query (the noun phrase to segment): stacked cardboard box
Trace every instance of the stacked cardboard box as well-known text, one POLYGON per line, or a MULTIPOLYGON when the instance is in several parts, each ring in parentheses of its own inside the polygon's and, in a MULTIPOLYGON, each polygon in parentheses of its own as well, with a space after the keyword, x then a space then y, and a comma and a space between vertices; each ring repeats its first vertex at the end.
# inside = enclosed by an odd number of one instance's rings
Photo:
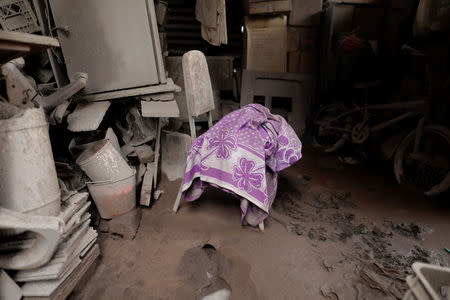
POLYGON ((287 17, 283 15, 268 17, 264 16, 252 17, 246 17, 245 22, 245 44, 244 54, 245 68, 253 71, 276 72, 286 72, 287 52, 287 17))
POLYGON ((289 72, 313 75, 317 74, 317 53, 318 49, 317 45, 322 7, 322 0, 293 0, 287 1, 281 0, 248 0, 247 3, 249 16, 245 18, 245 35, 244 66, 247 70, 270 72, 289 72))
POLYGON ((290 12, 292 7, 291 0, 248 0, 247 5, 248 3, 248 14, 253 15, 259 14, 278 13, 290 12))
POLYGON ((318 41, 320 20, 322 8, 322 0, 292 0, 292 10, 289 15, 288 38, 288 72, 299 73, 313 75, 317 74, 318 66, 318 49, 317 45, 318 41))
POLYGON ((288 26, 288 41, 287 45, 288 57, 288 72, 313 75, 317 74, 318 66, 318 51, 317 42, 319 31, 317 27, 298 27, 288 26))

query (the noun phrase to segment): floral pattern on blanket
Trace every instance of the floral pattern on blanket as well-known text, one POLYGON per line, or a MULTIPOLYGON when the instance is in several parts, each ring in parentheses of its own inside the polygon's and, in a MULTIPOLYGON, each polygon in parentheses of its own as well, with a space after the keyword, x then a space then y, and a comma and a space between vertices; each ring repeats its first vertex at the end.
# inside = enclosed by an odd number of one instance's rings
POLYGON ((271 114, 268 109, 258 104, 250 104, 225 116, 205 133, 194 140, 189 151, 183 183, 183 196, 186 201, 192 201, 199 198, 205 187, 212 186, 220 188, 235 195, 241 200, 246 199, 250 205, 241 206, 243 217, 250 225, 255 225, 267 216, 276 194, 277 180, 277 173, 291 165, 301 158, 301 143, 291 126, 280 116, 271 114))

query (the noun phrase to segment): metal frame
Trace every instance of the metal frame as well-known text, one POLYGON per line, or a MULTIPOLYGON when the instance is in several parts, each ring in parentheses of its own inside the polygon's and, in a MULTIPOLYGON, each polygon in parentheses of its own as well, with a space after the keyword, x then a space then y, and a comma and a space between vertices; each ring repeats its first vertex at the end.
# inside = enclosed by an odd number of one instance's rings
MULTIPOLYGON (((402 120, 416 116, 421 114, 426 106, 430 104, 430 101, 426 100, 421 100, 417 101, 411 101, 396 103, 386 104, 370 105, 358 106, 348 111, 343 113, 332 119, 327 122, 328 125, 335 121, 356 112, 364 112, 365 116, 364 119, 368 118, 367 117, 368 110, 386 110, 409 109, 414 109, 418 111, 410 111, 402 114, 396 117, 380 123, 376 125, 369 129, 370 133, 389 127, 402 120)), ((343 128, 339 127, 329 126, 321 122, 316 122, 317 125, 325 126, 327 128, 343 132, 350 133, 353 131, 350 129, 343 128)))

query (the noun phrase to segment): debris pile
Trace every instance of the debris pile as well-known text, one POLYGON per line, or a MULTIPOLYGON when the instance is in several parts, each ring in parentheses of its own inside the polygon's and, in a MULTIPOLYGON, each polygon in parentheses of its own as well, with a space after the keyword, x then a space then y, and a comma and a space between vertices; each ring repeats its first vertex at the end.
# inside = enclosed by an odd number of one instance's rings
MULTIPOLYGON (((133 13, 144 18, 134 18, 132 22, 122 22, 121 27, 144 22, 137 28, 129 28, 120 32, 107 25, 102 30, 85 35, 86 28, 80 25, 91 23, 67 18, 67 9, 61 9, 66 3, 50 1, 43 7, 23 7, 17 14, 29 13, 34 27, 10 28, 10 20, 0 20, 2 28, 19 32, 2 32, 1 43, 19 42, 22 47, 9 47, 2 57, 0 84, 6 90, 0 89, 0 140, 3 148, 0 154, 0 216, 0 268, 9 271, 2 272, 0 290, 13 286, 8 297, 14 298, 16 289, 23 297, 59 299, 67 296, 95 261, 100 251, 96 243, 97 233, 90 225, 94 225, 116 237, 132 239, 136 236, 142 213, 136 204, 136 195, 142 183, 140 203, 149 207, 151 198, 156 199, 165 191, 157 190, 160 153, 161 130, 168 125, 168 117, 179 117, 179 112, 173 93, 181 91, 166 74, 160 49, 153 0, 142 7, 134 7, 133 13), (110 46, 118 51, 112 55, 108 52, 84 51, 87 43, 94 49, 103 49, 105 41, 97 36, 109 37, 118 36, 123 33, 120 43, 110 46), (129 43, 150 56, 140 60, 128 48, 129 43), (26 35, 20 32, 38 32, 43 35, 26 35), (59 23, 70 24, 70 33, 59 23), (29 48, 25 53, 14 49, 24 49, 24 44, 29 48), (129 35, 128 31, 140 31, 134 35, 129 35), (53 31, 52 25, 62 30, 53 31), (93 37, 91 42, 84 40, 93 37), (20 56, 31 53, 24 58, 20 56)), ((86 10, 86 6, 76 7, 71 3, 71 10, 86 10)), ((88 15, 97 21, 99 16, 88 15)), ((121 11, 113 8, 112 13, 121 11)))
POLYGON ((1 283, 0 290, 12 285, 8 299, 32 298, 37 297, 51 298, 56 296, 66 297, 99 255, 99 248, 96 243, 97 233, 90 225, 90 214, 88 210, 91 203, 88 199, 89 194, 70 189, 62 179, 58 180, 43 109, 29 108, 21 108, 1 102, 2 116, 0 123, 0 138, 4 147, 1 157, 2 163, 1 171, 3 175, 0 185, 2 200, 0 211, 0 268, 16 271, 10 273, 2 272, 2 277, 11 277, 1 283))
POLYGON ((340 268, 340 272, 348 273, 347 279, 351 278, 353 283, 329 284, 322 286, 321 293, 324 297, 331 299, 347 299, 357 296, 378 299, 401 299, 407 289, 406 276, 412 274, 411 264, 418 261, 447 267, 446 259, 438 253, 422 247, 417 243, 423 239, 423 235, 432 230, 418 224, 397 223, 387 219, 377 224, 357 217, 357 207, 350 193, 329 189, 323 186, 311 183, 309 179, 304 178, 294 184, 280 175, 278 194, 271 217, 285 226, 288 231, 309 240, 313 246, 319 243, 328 243, 337 251, 336 255, 322 260, 322 266, 328 273, 340 268), (408 246, 403 246, 403 251, 397 251, 393 244, 397 242, 400 237, 405 238, 408 246), (352 244, 349 251, 349 247, 338 244, 352 244))

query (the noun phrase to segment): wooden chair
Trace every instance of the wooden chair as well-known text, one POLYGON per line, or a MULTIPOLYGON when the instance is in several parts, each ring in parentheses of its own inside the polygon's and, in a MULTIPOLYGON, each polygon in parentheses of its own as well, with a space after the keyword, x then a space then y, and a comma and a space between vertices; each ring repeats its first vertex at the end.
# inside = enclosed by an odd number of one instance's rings
MULTIPOLYGON (((182 65, 185 88, 187 109, 189 121, 192 142, 196 137, 195 121, 193 117, 197 117, 202 114, 207 113, 208 117, 208 123, 209 127, 213 127, 211 111, 215 109, 213 92, 212 88, 206 59, 203 53, 194 49, 184 54, 182 60, 182 65)), ((179 190, 172 210, 176 213, 180 204, 182 192, 182 184, 179 190)), ((262 223, 258 225, 261 230, 264 230, 264 224, 262 223)))
MULTIPOLYGON (((182 60, 182 65, 185 87, 186 101, 191 137, 192 142, 196 137, 195 118, 202 114, 207 113, 208 119, 208 124, 209 128, 213 126, 211 111, 215 109, 213 92, 210 79, 207 62, 203 53, 195 49, 184 54, 182 60)), ((182 192, 182 185, 181 184, 173 209, 176 214, 180 204, 182 192)))
POLYGON ((208 123, 209 127, 213 126, 211 111, 215 109, 214 100, 214 96, 210 78, 206 59, 203 53, 194 49, 184 54, 182 60, 182 67, 185 86, 186 102, 189 122, 192 141, 196 138, 195 122, 194 118, 206 113, 208 117, 208 123))

